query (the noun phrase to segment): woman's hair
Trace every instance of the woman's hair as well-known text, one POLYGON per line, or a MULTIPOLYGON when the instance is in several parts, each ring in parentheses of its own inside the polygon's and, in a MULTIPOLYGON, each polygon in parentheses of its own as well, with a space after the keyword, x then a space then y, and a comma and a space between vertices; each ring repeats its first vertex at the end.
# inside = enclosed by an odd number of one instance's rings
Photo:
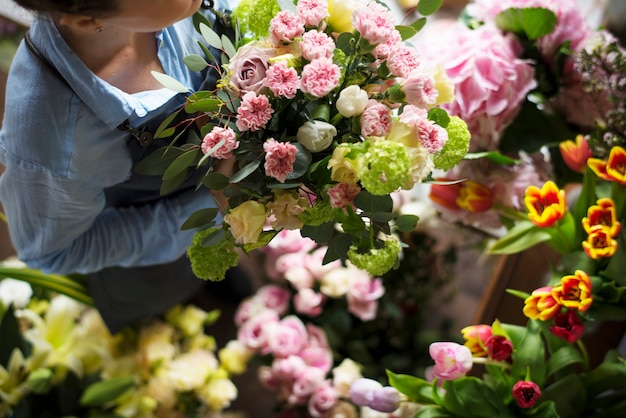
POLYGON ((64 13, 99 17, 116 12, 119 8, 119 0, 14 0, 17 4, 26 9, 36 12, 64 13))

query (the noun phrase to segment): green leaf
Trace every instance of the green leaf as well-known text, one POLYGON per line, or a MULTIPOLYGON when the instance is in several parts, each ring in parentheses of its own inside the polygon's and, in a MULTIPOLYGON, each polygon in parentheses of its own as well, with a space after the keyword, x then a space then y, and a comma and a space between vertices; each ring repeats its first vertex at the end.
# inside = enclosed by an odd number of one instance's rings
POLYGON ((261 161, 257 160, 250 163, 245 166, 240 170, 232 175, 230 179, 230 183, 237 183, 244 179, 254 172, 260 165, 261 161))
POLYGON ((181 230, 186 230, 198 228, 203 227, 213 221, 220 211, 216 208, 204 208, 206 209, 201 209, 195 212, 185 221, 181 227, 181 230))
POLYGON ((579 350, 577 350, 574 346, 570 345, 565 345, 554 352, 550 357, 547 363, 547 369, 546 376, 550 376, 555 373, 569 366, 579 363, 583 363, 584 360, 579 350))
POLYGON ((410 26, 415 29, 416 32, 418 32, 424 27, 427 22, 427 19, 423 17, 422 17, 413 21, 410 26))
POLYGON ((542 242, 546 242, 552 238, 550 234, 544 230, 536 226, 531 221, 521 221, 509 231, 487 250, 490 254, 513 254, 518 253, 534 246, 542 242))
POLYGON ((177 157, 181 155, 184 151, 178 148, 171 148, 166 146, 157 149, 138 162, 133 168, 136 173, 146 175, 162 175, 177 157))
POLYGON ((268 245, 271 240, 275 237, 278 232, 273 230, 271 231, 265 231, 260 234, 258 241, 254 243, 246 244, 243 247, 244 251, 247 253, 256 249, 264 247, 268 245))
POLYGON ((362 191, 354 198, 354 202, 355 206, 361 209, 366 213, 381 212, 391 212, 393 209, 393 201, 391 196, 387 195, 379 196, 373 195, 366 191, 362 191))
POLYGON ((622 230, 616 239, 618 245, 616 254, 615 254, 610 258, 606 268, 602 273, 602 275, 615 281, 619 285, 626 286, 626 238, 625 240, 626 229, 622 226, 622 230))
POLYGON ((25 357, 29 355, 30 351, 30 344, 24 338, 20 330, 20 326, 14 313, 14 309, 12 305, 9 305, 6 310, 0 322, 0 334, 3 338, 0 338, 0 363, 6 370, 12 353, 15 348, 19 349, 25 357))
POLYGON ((226 233, 224 229, 220 228, 210 233, 205 237, 204 238, 202 242, 202 247, 209 247, 220 243, 225 239, 226 233))
POLYGON ((167 195, 175 190, 187 179, 188 169, 186 169, 178 173, 174 176, 165 180, 163 180, 160 189, 160 195, 167 195))
POLYGON ((416 227, 419 220, 419 217, 415 215, 399 215, 395 222, 398 229, 402 232, 410 232, 414 231, 416 227))
POLYGON ((176 92, 181 93, 188 93, 190 90, 177 80, 170 76, 156 71, 151 71, 152 76, 161 84, 165 87, 176 92))
MULTIPOLYGON (((519 341, 514 341, 512 336, 510 336, 514 346, 514 351, 512 355, 513 363, 511 369, 511 376, 521 380, 525 378, 528 371, 532 380, 536 383, 541 386, 545 380, 546 376, 545 351, 544 343, 540 332, 540 328, 537 322, 533 320, 529 320, 526 327, 526 331, 519 341)), ((505 329, 508 333, 506 326, 505 329)))
POLYGON ((228 37, 227 35, 223 34, 221 38, 222 43, 224 52, 225 52, 228 57, 232 57, 236 55, 237 50, 232 42, 228 37))
POLYGON ((217 112, 223 104, 222 100, 216 97, 211 97, 209 98, 204 98, 194 101, 190 102, 185 106, 185 110, 190 113, 200 112, 207 113, 217 112))
POLYGON ((433 108, 428 111, 428 119, 432 121, 443 128, 447 128, 447 127, 450 122, 450 118, 448 113, 444 109, 438 108, 433 108))
POLYGON ((416 35, 418 31, 413 27, 411 26, 398 25, 395 28, 400 34, 402 40, 404 41, 416 35))
POLYGON ((344 32, 339 35, 336 44, 338 49, 342 51, 347 55, 350 55, 352 49, 354 45, 354 41, 355 37, 351 32, 344 32))
POLYGON ((171 136, 175 133, 175 128, 169 126, 179 114, 180 110, 170 115, 162 121, 157 129, 154 134, 154 138, 167 138, 171 136))
POLYGON ((559 418, 577 418, 581 416, 581 413, 584 409, 587 397, 585 392, 585 388, 581 381, 578 374, 572 373, 556 381, 542 391, 541 402, 553 401, 559 418))
POLYGON ((514 159, 504 155, 497 151, 490 151, 492 152, 487 152, 467 153, 464 157, 464 159, 469 160, 474 160, 478 159, 485 158, 498 164, 509 165, 514 165, 519 163, 519 160, 514 159))
POLYGON ((513 289, 506 289, 506 292, 522 299, 523 300, 524 300, 531 295, 528 293, 513 289))
POLYGON ((87 407, 96 407, 104 404, 113 401, 124 394, 136 385, 132 377, 119 377, 97 382, 87 387, 80 399, 80 405, 87 407))
POLYGON ((331 221, 314 227, 313 226, 305 225, 300 229, 300 233, 302 237, 307 237, 319 244, 328 242, 331 238, 335 230, 335 222, 331 221))
POLYGON ((215 172, 211 172, 207 174, 207 175, 203 177, 202 182, 203 185, 212 190, 221 190, 225 188, 229 185, 229 178, 225 175, 221 173, 215 172))
POLYGON ((336 234, 330 241, 325 255, 321 264, 325 265, 333 261, 340 259, 346 259, 348 250, 352 243, 352 237, 347 234, 336 234))
POLYGON ((420 0, 416 7, 417 10, 421 15, 426 16, 430 15, 434 13, 442 6, 443 0, 420 0))
POLYGON ((497 417, 504 418, 510 416, 505 405, 495 391, 481 380, 475 377, 467 377, 456 380, 444 382, 443 388, 447 391, 444 396, 444 407, 452 412, 456 413, 460 416, 467 416, 467 411, 471 411, 472 417, 481 417, 488 418, 497 417))
POLYGON ((208 44, 212 47, 219 50, 223 50, 221 37, 207 25, 202 22, 199 26, 200 32, 203 37, 208 44))
POLYGON ((413 418, 446 418, 453 417, 455 416, 450 414, 441 407, 433 405, 428 405, 424 406, 420 406, 413 418))
POLYGON ((409 375, 403 374, 396 374, 388 370, 386 372, 390 385, 408 397, 411 401, 422 404, 432 404, 436 402, 432 394, 432 390, 438 390, 437 388, 433 388, 433 383, 427 381, 423 379, 409 375))
POLYGON ((312 155, 310 151, 305 147, 299 143, 293 143, 297 150, 296 153, 296 159, 293 165, 293 171, 287 175, 287 179, 295 179, 300 177, 304 175, 308 170, 310 164, 312 160, 312 155))
POLYGON ((198 54, 191 54, 184 57, 183 60, 184 64, 192 71, 201 71, 205 69, 209 64, 206 62, 205 58, 198 54))
POLYGON ((496 24, 501 30, 511 32, 524 37, 530 40, 535 40, 552 32, 557 24, 557 18, 555 14, 547 8, 513 8, 505 9, 496 16, 496 24))
POLYGON ((552 401, 541 401, 540 400, 541 404, 531 409, 528 413, 524 414, 524 417, 549 418, 564 418, 559 415, 556 410, 555 403, 552 401))
POLYGON ((186 172, 187 168, 193 165, 200 150, 196 148, 189 151, 185 152, 175 158, 175 159, 167 169, 161 178, 165 181, 172 179, 180 175, 181 172, 186 172))

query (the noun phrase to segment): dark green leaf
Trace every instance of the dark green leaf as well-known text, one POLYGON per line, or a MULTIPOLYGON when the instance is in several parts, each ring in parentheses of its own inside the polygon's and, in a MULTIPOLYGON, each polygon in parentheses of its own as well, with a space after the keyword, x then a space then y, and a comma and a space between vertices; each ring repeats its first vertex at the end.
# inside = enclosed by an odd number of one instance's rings
POLYGON ((135 386, 134 379, 131 377, 120 377, 118 378, 113 378, 97 382, 89 386, 82 395, 80 399, 80 404, 86 407, 96 407, 112 401, 123 395, 129 390, 135 386))
POLYGON ((188 170, 184 170, 186 171, 182 171, 175 176, 167 180, 163 180, 160 189, 160 195, 166 195, 172 192, 182 184, 187 178, 188 170))
POLYGON ((175 132, 175 128, 169 126, 181 111, 177 111, 166 118, 162 121, 157 129, 154 134, 154 138, 167 138, 171 136, 175 132))
POLYGON ((338 49, 342 51, 347 55, 349 55, 354 45, 354 35, 349 32, 344 32, 339 35, 336 44, 338 49))
POLYGON ((331 240, 328 245, 328 248, 322 262, 323 266, 333 261, 341 259, 346 259, 348 250, 352 243, 352 237, 347 234, 336 234, 331 240))
POLYGON ((416 8, 419 13, 424 16, 430 15, 434 13, 441 7, 443 0, 420 0, 416 8))
POLYGON ((544 230, 536 226, 529 221, 520 221, 519 223, 498 240, 496 242, 493 246, 489 248, 488 252, 492 254, 513 254, 518 253, 534 246, 542 242, 546 242, 552 238, 550 234, 544 230))
POLYGON ((205 98, 189 102, 185 107, 185 110, 190 113, 200 112, 207 113, 217 112, 219 110, 223 103, 219 98, 213 97, 205 98))
POLYGON ((202 184, 208 188, 212 190, 221 190, 229 185, 229 178, 225 175, 221 173, 215 172, 211 172, 206 175, 202 180, 202 184))
POLYGON ((530 40, 535 40, 552 32, 557 24, 557 17, 553 12, 545 8, 513 8, 505 9, 496 16, 496 24, 501 30, 511 32, 524 37, 530 40))
POLYGON ((152 152, 146 157, 139 161, 133 168, 136 173, 146 175, 162 175, 177 157, 184 152, 178 148, 171 148, 166 146, 159 148, 152 152))
POLYGON ((240 170, 231 176, 230 183, 237 183, 244 179, 255 171, 260 165, 261 161, 257 160, 250 163, 245 166, 240 170))
POLYGON ((438 108, 433 108, 428 111, 428 119, 432 121, 441 127, 446 128, 450 122, 450 118, 448 114, 444 109, 438 108))
POLYGON ((578 363, 582 363, 583 359, 581 353, 574 346, 570 345, 565 345, 553 353, 550 357, 547 364, 547 371, 546 376, 550 376, 555 373, 566 367, 571 366, 578 363))
POLYGON ((576 418, 581 417, 581 411, 583 411, 587 397, 585 392, 585 388, 580 379, 578 374, 572 373, 556 381, 542 391, 541 402, 553 401, 557 413, 559 418, 576 418))
POLYGON ((287 175, 287 179, 293 179, 298 178, 304 175, 308 170, 310 164, 312 160, 312 156, 311 152, 302 145, 298 143, 293 143, 297 150, 296 155, 296 159, 293 166, 293 171, 287 175))
POLYGON ((412 232, 416 227, 419 220, 419 217, 415 215, 399 215, 395 222, 398 229, 402 232, 412 232))
POLYGON ((514 351, 512 355, 513 361, 511 369, 511 376, 520 380, 525 378, 528 371, 532 380, 536 383, 541 386, 545 380, 546 376, 545 351, 544 343, 540 332, 540 328, 537 322, 533 320, 529 320, 526 327, 526 331, 518 342, 511 340, 514 344, 514 351))
POLYGON ((354 202, 355 206, 361 209, 366 213, 381 212, 391 212, 393 208, 393 201, 390 195, 376 196, 366 191, 362 191, 355 197, 354 202))
POLYGON ((541 403, 541 404, 533 408, 527 413, 524 414, 524 417, 549 418, 564 418, 559 415, 556 410, 555 403, 552 401, 545 401, 541 403))
POLYGON ((305 225, 300 229, 300 233, 302 237, 306 237, 310 238, 317 243, 320 244, 328 242, 331 238, 335 230, 335 222, 328 222, 315 227, 307 225, 305 225))
POLYGON ((498 164, 509 165, 514 165, 519 163, 519 161, 512 158, 506 156, 496 151, 490 151, 492 152, 487 152, 467 153, 463 159, 469 160, 473 160, 483 158, 485 158, 498 164))
POLYGON ((446 418, 453 417, 455 416, 450 414, 441 407, 433 405, 420 406, 420 407, 416 413, 413 418, 446 418))
POLYGON ((26 341, 21 333, 19 324, 15 315, 13 305, 8 305, 0 322, 0 335, 2 336, 0 339, 0 364, 5 368, 7 368, 11 354, 15 348, 19 349, 25 357, 29 355, 30 351, 30 344, 26 341))
POLYGON ((193 149, 193 150, 185 152, 177 157, 175 159, 168 168, 163 175, 162 178, 164 181, 172 179, 178 177, 182 171, 183 172, 186 173, 188 167, 192 166, 195 162, 197 157, 200 150, 197 148, 193 149))
POLYGON ((220 211, 216 208, 204 208, 206 209, 201 209, 195 212, 185 221, 181 227, 181 230, 187 230, 191 229, 200 228, 208 224, 213 221, 220 211))

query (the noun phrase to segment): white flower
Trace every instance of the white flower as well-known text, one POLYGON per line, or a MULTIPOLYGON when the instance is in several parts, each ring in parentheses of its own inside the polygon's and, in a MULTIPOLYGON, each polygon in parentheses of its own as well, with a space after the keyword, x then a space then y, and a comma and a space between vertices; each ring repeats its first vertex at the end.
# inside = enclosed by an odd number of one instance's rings
POLYGON ((23 308, 28 304, 33 293, 31 286, 28 283, 18 280, 7 278, 0 281, 0 301, 5 307, 11 304, 18 309, 23 308))
POLYGON ((336 367, 332 370, 333 376, 333 385, 341 396, 349 399, 350 393, 350 387, 354 381, 363 377, 361 371, 359 364, 348 358, 346 358, 336 367))
POLYGON ((299 128, 296 136, 297 142, 303 145, 311 152, 318 152, 328 148, 331 144, 333 139, 337 134, 336 128, 332 125, 326 122, 314 120, 306 122, 299 128))
POLYGON ((339 268, 327 272, 322 276, 321 283, 320 292, 325 295, 332 298, 339 298, 345 295, 349 290, 353 282, 352 277, 359 270, 354 268, 339 268))
POLYGON ((203 350, 196 350, 183 354, 171 361, 168 366, 168 376, 174 388, 179 391, 184 391, 195 390, 203 386, 213 371, 217 369, 218 363, 213 353, 203 350))
POLYGON ((357 85, 351 85, 341 91, 338 99, 336 103, 336 108, 341 115, 345 117, 350 117, 360 115, 364 110, 369 99, 367 92, 363 90, 357 85))
POLYGON ((198 396, 206 402, 210 409, 216 411, 220 411, 228 407, 232 401, 237 397, 238 393, 237 388, 233 383, 233 382, 226 378, 215 378, 217 379, 212 379, 198 391, 198 396))

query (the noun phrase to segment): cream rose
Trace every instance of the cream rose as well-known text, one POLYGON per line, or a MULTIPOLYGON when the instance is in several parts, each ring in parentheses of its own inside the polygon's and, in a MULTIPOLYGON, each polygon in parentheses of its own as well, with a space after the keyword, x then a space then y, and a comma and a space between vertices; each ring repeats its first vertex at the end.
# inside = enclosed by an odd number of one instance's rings
POLYGON ((232 58, 229 63, 230 82, 235 89, 239 90, 242 95, 248 92, 252 91, 258 94, 264 87, 266 72, 269 67, 269 59, 275 56, 274 49, 267 47, 263 42, 251 42, 238 49, 237 53, 232 58))
POLYGON ((306 122, 299 128, 296 136, 297 142, 301 144, 312 152, 318 152, 327 148, 331 145, 332 141, 337 134, 336 128, 332 125, 326 122, 313 120, 306 122))
POLYGON ((248 244, 257 242, 261 233, 266 220, 266 210, 263 204, 255 201, 249 200, 234 208, 224 217, 224 221, 230 226, 230 230, 237 243, 242 244, 248 244))
POLYGON ((351 117, 362 114, 369 100, 368 93, 357 85, 351 85, 341 91, 336 103, 336 108, 341 115, 345 117, 351 117))

